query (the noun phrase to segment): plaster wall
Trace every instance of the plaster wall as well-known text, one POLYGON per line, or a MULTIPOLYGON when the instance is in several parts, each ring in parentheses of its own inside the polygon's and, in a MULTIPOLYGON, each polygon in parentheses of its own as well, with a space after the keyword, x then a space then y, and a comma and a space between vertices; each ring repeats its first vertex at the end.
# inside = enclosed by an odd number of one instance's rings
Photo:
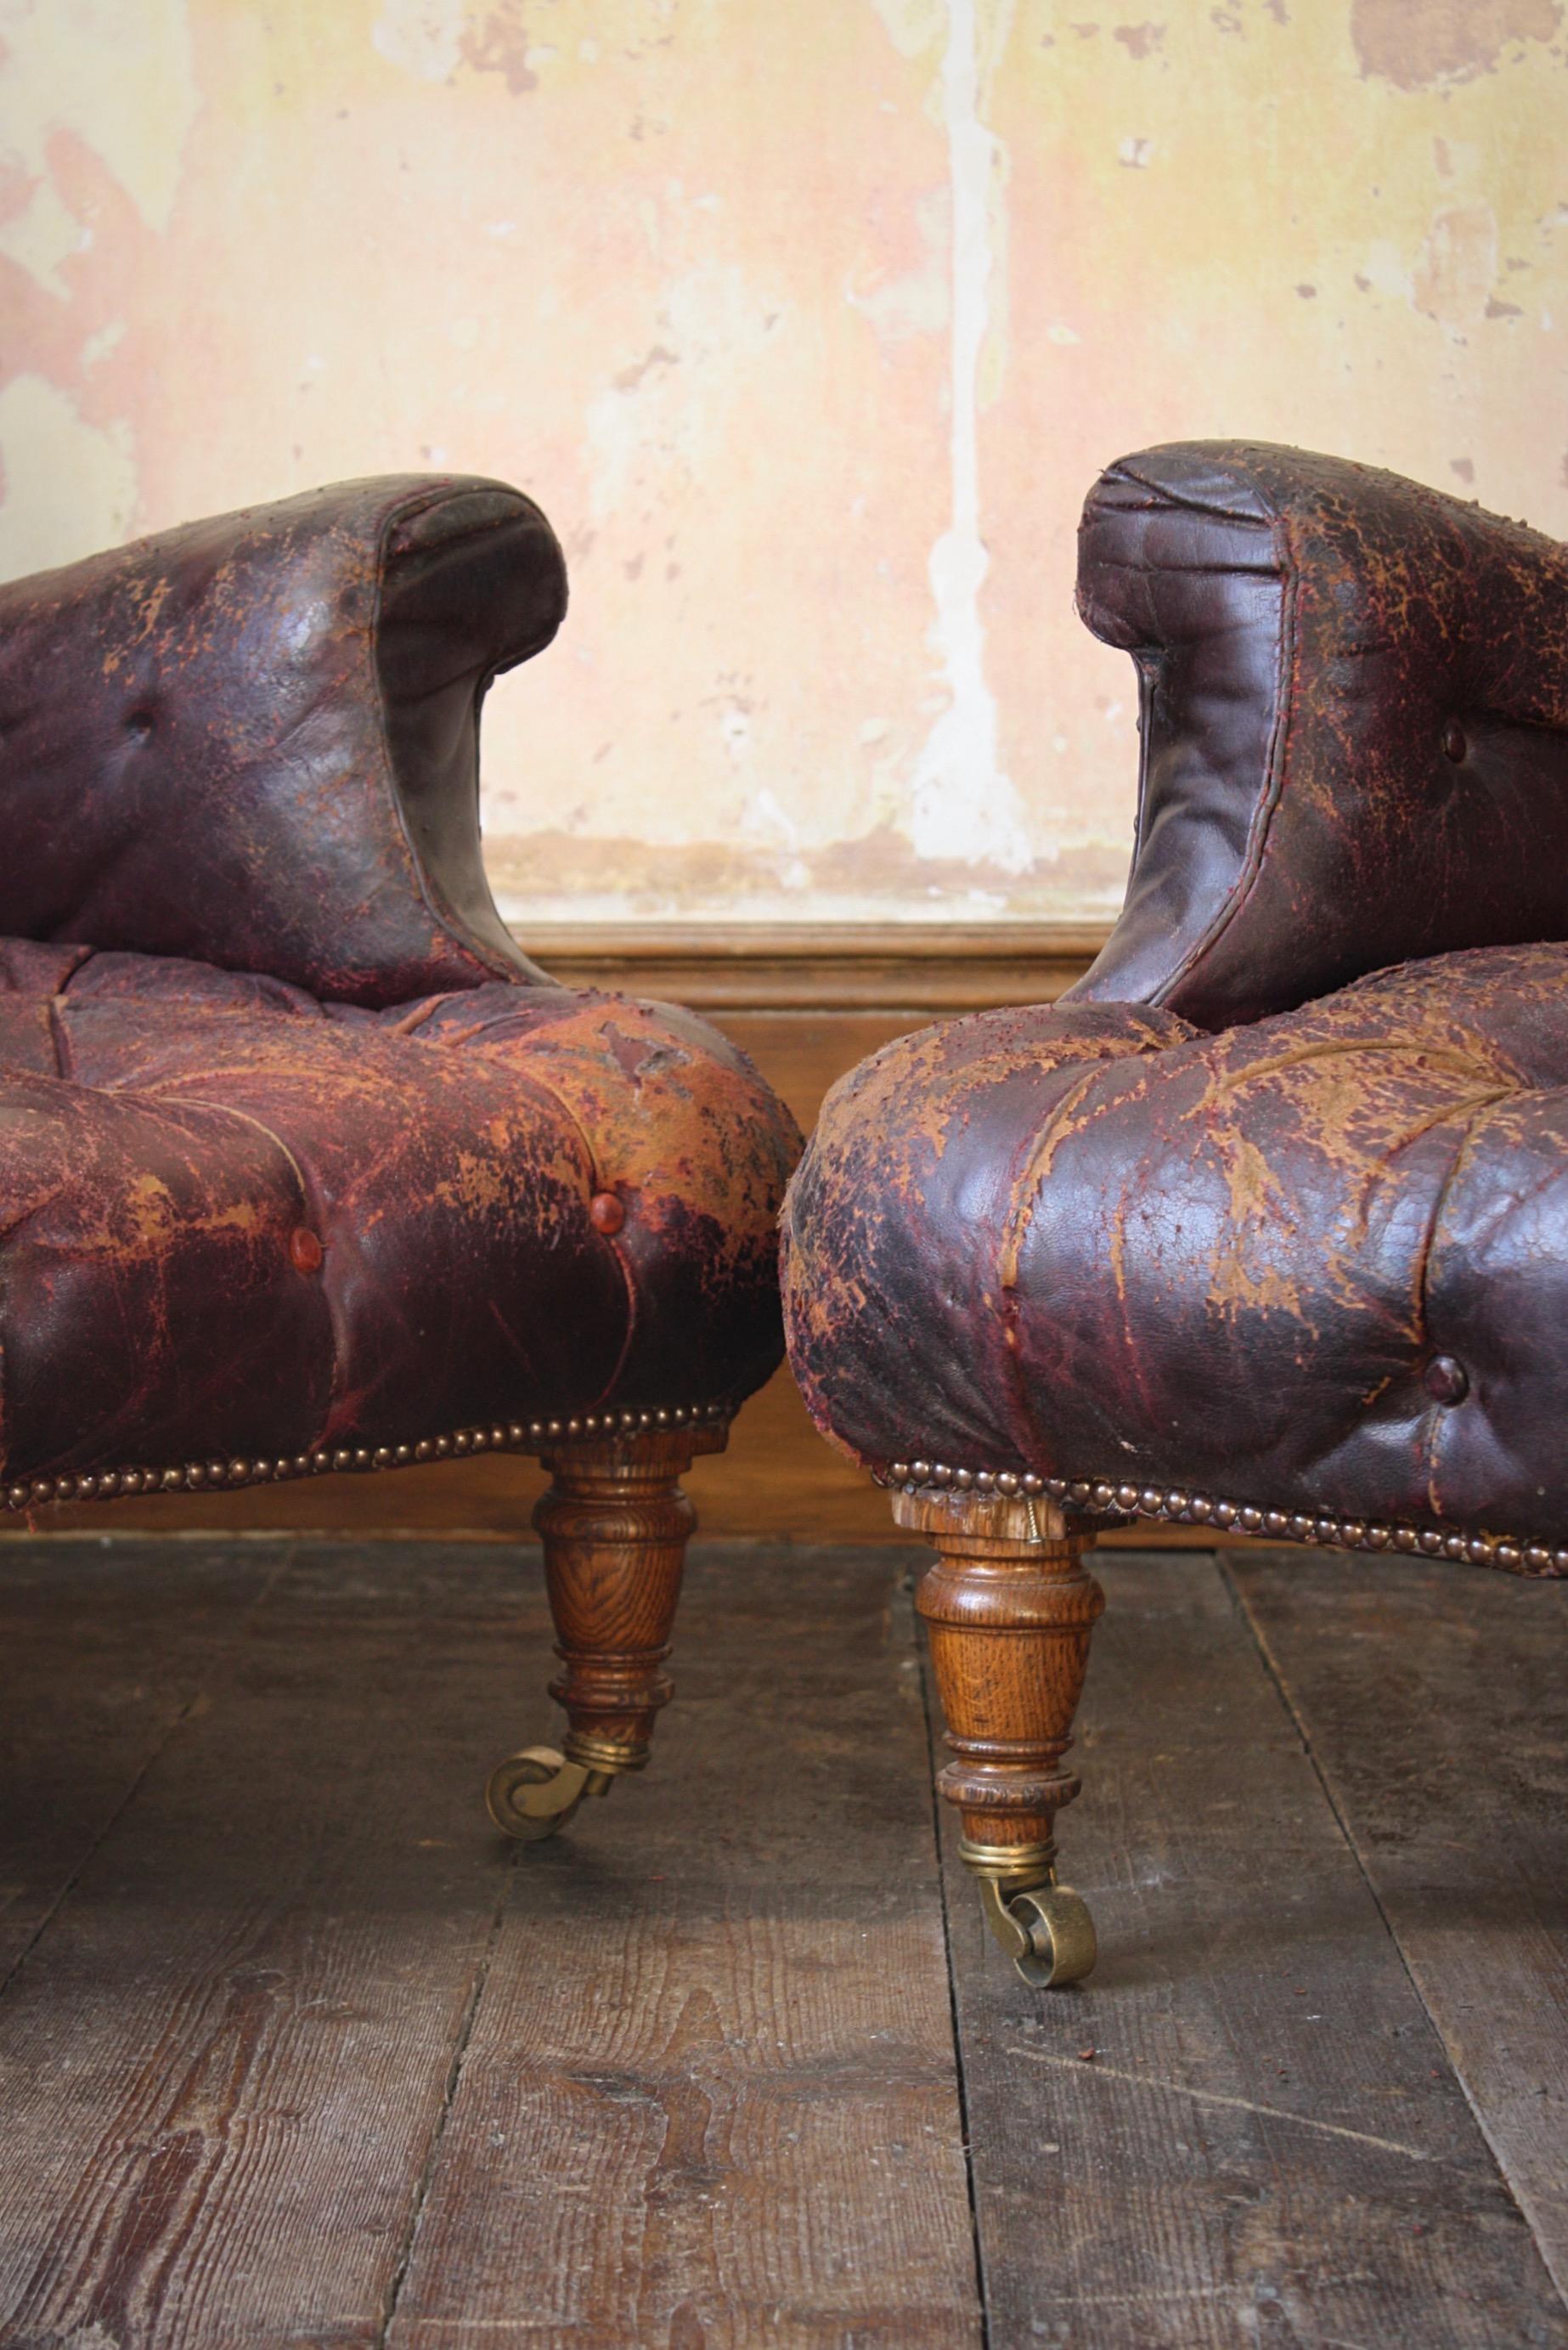
POLYGON ((1125 872, 1136 762, 1130 671, 1072 616, 1073 531, 1083 491, 1106 459, 1158 439, 1230 433, 1301 442, 1391 465, 1568 536, 1568 26, 1561 0, 1151 0, 1149 16, 1089 0, 0 0, 0 572, 12 576, 177 520, 355 473, 445 467, 505 475, 535 491, 566 540, 575 605, 552 654, 497 688, 487 720, 486 849, 513 916, 794 920, 1091 917, 1115 909, 1125 872))

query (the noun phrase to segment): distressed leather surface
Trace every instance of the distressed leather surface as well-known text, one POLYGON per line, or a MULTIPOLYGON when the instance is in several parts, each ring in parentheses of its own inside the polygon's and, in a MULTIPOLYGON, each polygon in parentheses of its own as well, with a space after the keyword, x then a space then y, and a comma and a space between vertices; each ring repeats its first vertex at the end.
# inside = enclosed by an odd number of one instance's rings
POLYGON ((1144 751, 1137 845, 1125 912, 1091 973, 1057 1003, 960 1019, 888 1045, 835 1088, 785 1202, 784 1300, 791 1363, 822 1432, 868 1467, 908 1461, 1203 1492, 1270 1511, 1563 1540, 1568 1522, 1568 552, 1523 528, 1374 470, 1285 450, 1218 442, 1158 449, 1109 468, 1086 504, 1079 599, 1090 627, 1133 653, 1141 675, 1144 751))
POLYGON ((0 795, 8 833, 0 875, 0 933, 196 958, 232 969, 266 972, 331 998, 380 1005, 498 976, 538 980, 494 911, 479 852, 478 709, 491 679, 547 644, 566 610, 565 563, 548 523, 528 498, 499 483, 452 476, 395 476, 348 483, 195 524, 0 588, 0 795))
POLYGON ((835 1088, 785 1206, 785 1312, 792 1363, 819 1428, 874 1468, 914 1453, 967 1467, 1192 1486, 1265 1507, 1560 1536, 1568 1521, 1562 1399, 1568 1390, 1568 945, 1463 952, 1381 973, 1300 1011, 1209 1035, 1167 1009, 1091 1003, 982 1014, 896 1041, 835 1088))
POLYGON ((1078 602, 1096 634, 1132 653, 1139 672, 1143 743, 1137 842, 1126 905, 1111 939, 1075 997, 1161 1003, 1211 1030, 1308 1001, 1375 968, 1459 947, 1568 937, 1568 550, 1531 530, 1376 469, 1279 447, 1221 441, 1158 447, 1111 466, 1090 494, 1081 525, 1078 602))
POLYGON ((0 943, 0 1443, 5 1477, 244 1453, 296 1453, 326 1441, 394 1443, 499 1418, 737 1399, 766 1378, 781 1355, 775 1268, 775 1214, 800 1139, 788 1115, 735 1048, 690 1014, 615 997, 494 981, 379 1009, 318 1000, 283 982, 178 961, 37 942, 0 943), (618 1231, 597 1229, 589 1201, 608 1192, 624 1213, 618 1231))

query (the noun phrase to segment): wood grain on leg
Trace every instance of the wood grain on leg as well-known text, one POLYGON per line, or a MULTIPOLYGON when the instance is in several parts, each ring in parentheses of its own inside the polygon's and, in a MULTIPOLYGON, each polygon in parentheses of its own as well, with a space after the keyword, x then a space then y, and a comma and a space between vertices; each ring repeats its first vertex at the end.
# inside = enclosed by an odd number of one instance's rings
POLYGON ((916 1606, 928 1625, 932 1667, 952 1759, 939 1774, 938 1789, 962 1816, 962 1857, 981 1880, 982 1902, 993 1931, 1027 1981, 1040 1986, 1078 1980, 1095 1962, 1094 1931, 1082 1900, 1054 1887, 1055 1814, 1079 1793, 1081 1782, 1064 1763, 1085 1675, 1093 1627, 1105 1604, 1099 1586, 1081 1564, 1085 1539, 1068 1534, 1061 1513, 1043 1503, 935 1491, 895 1495, 894 1514, 898 1525, 928 1534, 940 1558, 917 1589, 916 1606))
POLYGON ((623 1442, 582 1445, 545 1456, 553 1482, 534 1510, 534 1523, 544 1543, 546 1583, 563 1669, 549 1687, 571 1722, 564 1748, 568 1758, 596 1768, 633 1769, 647 1762, 656 1714, 673 1692, 664 1669, 689 1539, 697 1517, 678 1480, 693 1457, 695 1436, 681 1430, 623 1442))
POLYGON ((584 1795, 604 1795, 617 1775, 646 1765, 656 1716, 673 1692, 664 1669, 689 1541, 697 1515, 678 1481, 696 1452, 722 1449, 725 1430, 682 1428, 559 1446, 544 1457, 553 1481, 532 1514, 544 1546, 546 1584, 562 1668, 549 1684, 569 1721, 561 1753, 544 1746, 525 1748, 497 1767, 486 1790, 491 1814, 506 1834, 537 1842, 566 1823, 584 1795))

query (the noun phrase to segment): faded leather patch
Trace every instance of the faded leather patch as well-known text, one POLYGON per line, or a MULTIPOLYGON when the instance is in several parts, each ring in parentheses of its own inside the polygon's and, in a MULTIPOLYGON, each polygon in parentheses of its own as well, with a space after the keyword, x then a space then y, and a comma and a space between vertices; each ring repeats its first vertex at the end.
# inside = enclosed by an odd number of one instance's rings
POLYGON ((495 983, 379 1012, 319 1002, 284 982, 166 959, 30 948, 0 953, 0 1425, 6 1476, 245 1453, 297 1453, 321 1442, 394 1443, 487 1420, 738 1399, 766 1379, 782 1355, 775 1267, 775 1217, 800 1139, 786 1111, 735 1048, 691 1015, 625 999, 495 983))

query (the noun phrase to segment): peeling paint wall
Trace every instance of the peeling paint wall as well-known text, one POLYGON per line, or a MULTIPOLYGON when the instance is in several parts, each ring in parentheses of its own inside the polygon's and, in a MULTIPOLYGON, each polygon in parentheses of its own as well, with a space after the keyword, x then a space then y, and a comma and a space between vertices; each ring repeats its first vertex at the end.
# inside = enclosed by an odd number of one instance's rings
POLYGON ((487 717, 486 855, 514 915, 786 920, 1097 916, 1120 900, 1136 760, 1130 672, 1072 617, 1073 534, 1081 496, 1103 461, 1154 440, 1230 432, 1300 442, 1389 464, 1568 536, 1567 8, 1559 0, 1183 0, 1146 16, 1076 0, 0 0, 0 572, 17 574, 179 519, 358 472, 443 466, 504 474, 537 494, 567 545, 575 606, 553 654, 497 689, 487 717))

